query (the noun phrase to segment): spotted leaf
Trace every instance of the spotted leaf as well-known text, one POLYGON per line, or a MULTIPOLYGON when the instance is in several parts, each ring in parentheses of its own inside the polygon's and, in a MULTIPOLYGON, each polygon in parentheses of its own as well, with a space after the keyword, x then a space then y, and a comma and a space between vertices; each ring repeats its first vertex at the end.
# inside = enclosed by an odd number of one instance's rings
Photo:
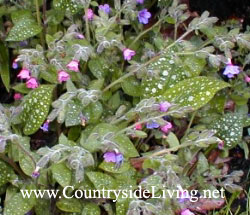
POLYGON ((35 204, 35 199, 34 197, 28 198, 23 198, 21 193, 15 193, 12 198, 5 202, 5 206, 4 215, 23 215, 25 214, 32 209, 35 204))
POLYGON ((96 189, 101 190, 104 188, 104 189, 109 190, 116 189, 117 184, 116 183, 115 179, 109 175, 105 174, 101 172, 88 172, 86 173, 91 182, 93 183, 96 189))
POLYGON ((207 77, 199 76, 201 77, 196 77, 182 81, 177 84, 172 88, 168 90, 163 94, 162 99, 163 99, 176 104, 180 104, 182 106, 190 106, 195 110, 196 110, 203 106, 211 100, 214 96, 216 92, 230 85, 225 82, 221 81, 211 77, 207 77))
POLYGON ((45 120, 48 114, 50 105, 51 104, 52 94, 54 87, 53 85, 41 85, 40 87, 30 92, 25 99, 23 104, 23 110, 21 114, 21 118, 25 125, 23 131, 25 135, 30 135, 34 133, 38 130, 45 120))
POLYGON ((147 77, 142 80, 142 84, 143 94, 144 97, 160 97, 167 89, 172 88, 176 84, 181 81, 188 78, 194 77, 199 75, 205 65, 205 60, 201 58, 193 57, 190 56, 181 58, 171 56, 169 52, 168 55, 159 59, 148 67, 148 71, 152 71, 152 77, 147 77))
POLYGON ((38 34, 42 31, 42 27, 41 27, 32 19, 21 19, 20 21, 16 23, 10 31, 7 38, 6 37, 6 41, 22 41, 34 36, 38 34))
POLYGON ((109 162, 104 162, 106 161, 102 162, 99 166, 99 168, 107 172, 112 173, 121 173, 125 172, 129 170, 130 166, 128 162, 123 162, 121 166, 118 168, 117 169, 115 163, 109 162))
POLYGON ((90 125, 90 123, 94 123, 98 122, 98 121, 102 115, 103 109, 103 108, 102 104, 98 101, 99 102, 92 103, 91 102, 88 106, 84 108, 83 114, 87 119, 87 121, 90 125))
POLYGON ((71 171, 66 165, 65 163, 60 163, 56 164, 53 164, 52 167, 52 171, 54 179, 63 187, 69 186, 70 185, 72 176, 71 171))
POLYGON ((82 208, 81 202, 79 200, 74 198, 68 199, 63 198, 58 201, 57 201, 56 205, 59 209, 63 211, 77 213, 81 212, 82 208))
POLYGON ((101 211, 98 205, 94 203, 90 202, 88 202, 84 207, 83 212, 82 210, 82 215, 100 215, 101 213, 101 211))
POLYGON ((210 124, 210 128, 216 131, 216 135, 222 139, 225 143, 225 147, 230 148, 234 147, 237 143, 239 143, 242 137, 244 122, 242 115, 229 113, 230 114, 226 114, 223 116, 218 120, 211 125, 210 124))
POLYGON ((0 186, 4 185, 10 181, 12 179, 14 179, 15 175, 13 169, 4 162, 1 159, 0 161, 0 186))
POLYGON ((54 0, 53 2, 53 6, 54 4, 55 9, 60 10, 67 10, 71 12, 73 14, 77 13, 82 7, 78 2, 71 0, 54 0))
POLYGON ((81 123, 81 119, 80 116, 82 108, 82 105, 80 101, 76 99, 72 100, 71 100, 67 105, 66 117, 65 122, 66 127, 78 125, 81 123))

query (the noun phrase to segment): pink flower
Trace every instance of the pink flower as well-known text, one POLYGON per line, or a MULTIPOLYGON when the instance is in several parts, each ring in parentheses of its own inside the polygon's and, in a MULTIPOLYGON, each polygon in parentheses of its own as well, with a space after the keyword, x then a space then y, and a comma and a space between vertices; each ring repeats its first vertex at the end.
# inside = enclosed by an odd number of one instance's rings
POLYGON ((32 78, 29 79, 26 83, 26 87, 29 88, 33 89, 38 87, 38 83, 36 79, 32 77, 32 78))
POLYGON ((77 72, 79 71, 79 61, 75 60, 72 60, 71 62, 66 65, 66 67, 70 70, 77 72))
POLYGON ((28 69, 24 68, 19 72, 19 74, 17 76, 18 78, 23 79, 29 79, 30 77, 30 71, 28 69))
POLYGON ((124 59, 130 61, 128 60, 132 60, 130 59, 137 53, 135 51, 127 48, 125 48, 124 50, 123 48, 123 53, 124 59))
POLYGON ((78 33, 75 35, 76 39, 84 39, 85 38, 83 34, 78 33))
POLYGON ((94 13, 92 9, 88 9, 87 12, 87 16, 88 20, 93 20, 94 14, 94 13))
POLYGON ((62 70, 60 72, 59 70, 58 77, 58 81, 61 83, 68 80, 70 77, 70 75, 66 72, 62 70))
POLYGON ((136 130, 142 130, 142 124, 136 124, 135 129, 136 130))
POLYGON ((168 102, 162 102, 161 104, 160 102, 159 109, 162 113, 163 112, 168 112, 166 111, 170 108, 168 107, 171 107, 171 104, 168 102))
POLYGON ((173 126, 172 125, 170 122, 167 122, 165 125, 160 127, 161 131, 165 133, 168 133, 173 126))
POLYGON ((18 93, 15 93, 14 96, 14 100, 19 100, 23 97, 22 94, 18 93))
POLYGON ((224 141, 220 141, 218 144, 218 147, 221 151, 223 149, 225 144, 224 141))
POLYGON ((249 83, 250 81, 250 77, 249 76, 245 76, 245 79, 244 79, 246 83, 249 83))
POLYGON ((189 209, 184 209, 181 213, 181 215, 196 215, 189 210, 189 209))

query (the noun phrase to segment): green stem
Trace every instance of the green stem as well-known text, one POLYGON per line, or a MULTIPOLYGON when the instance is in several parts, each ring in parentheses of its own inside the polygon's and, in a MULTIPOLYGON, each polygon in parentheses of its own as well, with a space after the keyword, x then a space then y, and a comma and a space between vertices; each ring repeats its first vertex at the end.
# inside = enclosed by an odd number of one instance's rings
POLYGON ((169 49, 175 45, 179 42, 189 34, 193 31, 189 30, 180 37, 175 41, 167 47, 162 52, 161 54, 154 57, 150 59, 150 60, 143 64, 139 67, 126 74, 115 81, 113 82, 104 89, 103 92, 105 92, 117 84, 120 83, 127 78, 133 75, 137 72, 144 68, 153 62, 157 60, 164 54, 166 54, 163 52, 169 49))
POLYGON ((177 38, 177 34, 178 26, 179 25, 175 24, 174 29, 174 40, 178 39, 177 38))
POLYGON ((173 151, 176 151, 182 148, 189 147, 187 146, 191 146, 194 144, 189 142, 188 143, 184 143, 180 145, 170 148, 161 150, 161 151, 156 152, 149 156, 147 157, 154 157, 163 155, 169 153, 173 151))
POLYGON ((155 23, 155 24, 148 28, 144 31, 139 34, 136 38, 129 46, 129 48, 133 46, 141 37, 153 29, 153 28, 161 23, 162 19, 161 19, 159 20, 155 23))
POLYGON ((86 34, 87 39, 90 43, 90 32, 89 28, 88 15, 87 16, 88 12, 88 7, 86 7, 85 10, 85 20, 86 34))
MULTIPOLYGON (((40 27, 44 27, 42 25, 40 14, 39 1, 40 0, 35 0, 36 10, 37 22, 40 27)), ((45 42, 42 31, 40 34, 40 38, 42 45, 45 51, 45 42)))
POLYGON ((195 113, 194 111, 191 117, 190 121, 184 135, 182 139, 184 140, 188 133, 191 127, 195 116, 197 112, 196 110, 195 113))

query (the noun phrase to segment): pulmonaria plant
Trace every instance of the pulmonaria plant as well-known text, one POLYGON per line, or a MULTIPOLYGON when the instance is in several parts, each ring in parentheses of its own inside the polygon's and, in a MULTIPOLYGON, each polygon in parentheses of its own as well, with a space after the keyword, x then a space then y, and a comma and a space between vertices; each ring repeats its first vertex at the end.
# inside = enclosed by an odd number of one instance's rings
POLYGON ((5 104, 0 104, 0 193, 4 202, 4 215, 22 215, 26 214, 43 215, 53 213, 60 215, 67 214, 105 214, 128 215, 178 214, 185 215, 212 213, 219 209, 222 214, 229 208, 222 206, 227 202, 225 198, 212 199, 199 198, 203 189, 225 188, 229 194, 246 189, 240 186, 241 171, 235 171, 230 162, 233 148, 239 145, 248 157, 248 139, 245 127, 249 127, 249 64, 250 36, 249 31, 244 32, 240 22, 219 22, 206 11, 199 16, 190 12, 188 6, 176 0, 166 1, 127 0, 102 2, 85 0, 52 0, 49 5, 44 1, 5 1, 5 5, 0 3, 1 16, 4 28, 0 29, 0 76, 6 89, 0 99, 5 104), (69 188, 67 195, 79 194, 82 190, 120 190, 149 191, 149 198, 117 198, 116 203, 113 195, 102 199, 86 198, 63 198, 64 188, 69 188), (62 197, 57 196, 51 200, 44 198, 37 200, 32 195, 28 202, 21 197, 21 190, 57 190, 62 197), (178 196, 165 199, 152 197, 163 193, 168 189, 177 189, 178 196), (191 188, 197 189, 198 193, 194 196, 190 195, 191 188), (191 202, 193 198, 197 198, 197 202, 191 202))

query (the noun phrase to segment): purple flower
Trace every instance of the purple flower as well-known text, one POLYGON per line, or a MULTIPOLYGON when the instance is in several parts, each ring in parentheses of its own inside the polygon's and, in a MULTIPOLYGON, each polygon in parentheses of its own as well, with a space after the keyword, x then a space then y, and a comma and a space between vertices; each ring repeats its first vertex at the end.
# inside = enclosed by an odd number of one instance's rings
POLYGON ((45 132, 48 132, 49 130, 49 121, 48 120, 39 128, 41 129, 45 132))
POLYGON ((112 151, 113 152, 108 152, 104 153, 103 157, 104 157, 105 162, 110 162, 115 163, 115 167, 118 168, 120 167, 124 160, 124 156, 122 154, 118 152, 112 151))
POLYGON ((196 215, 189 210, 189 209, 184 209, 181 213, 181 215, 196 215))
POLYGON ((148 24, 149 20, 150 16, 151 18, 151 13, 147 11, 149 10, 145 9, 142 9, 144 10, 139 11, 138 15, 138 19, 141 24, 148 24))
POLYGON ((84 39, 85 38, 83 34, 80 33, 76 33, 75 37, 77 38, 75 39, 84 39))
POLYGON ((143 4, 144 2, 144 0, 136 0, 138 4, 143 4))
POLYGON ((36 168, 33 172, 31 176, 31 177, 36 179, 37 178, 40 176, 39 169, 40 171, 40 167, 36 167, 36 168))
POLYGON ((154 122, 147 123, 146 126, 149 130, 150 129, 159 128, 160 126, 157 122, 153 121, 154 122))
POLYGON ((240 73, 240 69, 239 66, 236 66, 232 64, 231 60, 230 58, 223 73, 223 75, 227 76, 229 78, 234 78, 234 76, 240 73))
POLYGON ((135 51, 127 48, 126 48, 124 49, 123 50, 123 54, 124 60, 130 61, 132 58, 136 53, 135 51))
POLYGON ((170 106, 171 108, 171 104, 168 102, 162 102, 161 104, 160 102, 159 109, 161 112, 167 112, 169 108, 170 106))
POLYGON ((170 122, 167 122, 164 126, 160 126, 162 127, 160 128, 162 132, 164 132, 166 134, 170 131, 173 126, 170 122))
POLYGON ((178 200, 179 203, 184 203, 185 201, 190 199, 189 193, 186 191, 181 191, 180 189, 179 194, 180 192, 180 198, 178 200))
POLYGON ((218 149, 223 150, 225 144, 224 141, 220 141, 218 144, 218 149))
POLYGON ((107 4, 103 4, 105 5, 101 5, 100 4, 99 9, 103 11, 107 14, 109 14, 111 10, 109 5, 107 4))
POLYGON ((19 68, 18 67, 18 63, 16 59, 15 59, 12 64, 12 68, 15 69, 19 68))

